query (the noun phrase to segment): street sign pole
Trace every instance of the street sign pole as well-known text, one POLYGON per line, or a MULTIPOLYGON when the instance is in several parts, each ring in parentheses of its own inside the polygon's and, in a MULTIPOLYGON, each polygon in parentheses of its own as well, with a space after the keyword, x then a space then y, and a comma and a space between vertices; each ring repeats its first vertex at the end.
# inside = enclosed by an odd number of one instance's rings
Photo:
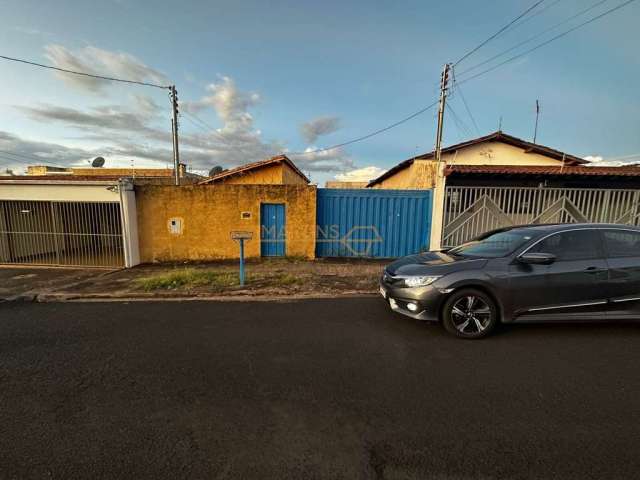
POLYGON ((239 264, 239 276, 240 286, 245 286, 245 277, 244 254, 244 240, 252 240, 252 232, 246 231, 231 231, 231 239, 239 242, 240 249, 239 264))
POLYGON ((240 247, 240 268, 239 272, 240 286, 244 286, 245 282, 244 260, 244 238, 240 238, 242 239, 239 239, 240 247))

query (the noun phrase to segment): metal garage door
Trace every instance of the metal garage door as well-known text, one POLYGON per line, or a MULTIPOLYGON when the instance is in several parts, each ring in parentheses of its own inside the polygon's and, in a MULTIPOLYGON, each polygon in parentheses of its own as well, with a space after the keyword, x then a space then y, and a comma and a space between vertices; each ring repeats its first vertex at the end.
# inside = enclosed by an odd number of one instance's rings
POLYGON ((0 205, 0 263, 43 265, 124 267, 123 241, 121 216, 119 203, 107 202, 70 202, 1 200, 0 205))
POLYGON ((318 189, 317 198, 317 214, 316 257, 367 257, 392 258, 419 252, 424 249, 428 249, 431 220, 431 190, 318 189))

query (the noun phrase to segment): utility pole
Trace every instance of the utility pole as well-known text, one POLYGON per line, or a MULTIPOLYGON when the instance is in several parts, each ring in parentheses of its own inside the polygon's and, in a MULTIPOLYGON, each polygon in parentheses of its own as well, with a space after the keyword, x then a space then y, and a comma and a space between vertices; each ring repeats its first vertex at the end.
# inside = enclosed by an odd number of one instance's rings
POLYGON ((534 134, 533 141, 534 145, 536 143, 538 126, 538 121, 540 110, 539 102, 537 98, 536 101, 536 116, 534 134))
POLYGON ((430 248, 436 250, 440 249, 443 230, 444 214, 444 208, 446 192, 445 166, 441 159, 442 142, 443 132, 443 124, 448 82, 449 73, 451 66, 447 62, 444 66, 441 76, 441 88, 438 115, 438 119, 435 150, 435 177, 433 183, 433 199, 431 217, 432 221, 430 239, 430 248))
POLYGON ((170 86, 170 95, 172 106, 172 129, 173 143, 174 165, 174 177, 176 186, 180 186, 180 164, 179 153, 178 130, 178 100, 177 91, 175 85, 170 86))
POLYGON ((438 115, 438 119, 436 139, 435 150, 435 159, 437 163, 441 162, 441 154, 443 130, 443 124, 448 81, 450 66, 448 62, 444 67, 441 76, 441 82, 440 86, 441 88, 438 115))

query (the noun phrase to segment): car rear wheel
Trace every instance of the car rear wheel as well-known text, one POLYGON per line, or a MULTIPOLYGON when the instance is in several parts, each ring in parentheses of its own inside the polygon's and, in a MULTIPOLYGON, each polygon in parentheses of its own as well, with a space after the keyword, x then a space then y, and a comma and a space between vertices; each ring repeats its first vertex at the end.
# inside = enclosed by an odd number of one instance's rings
POLYGON ((462 289, 452 294, 444 305, 443 312, 443 325, 448 332, 459 337, 464 338, 472 339, 484 337, 492 331, 497 323, 497 308, 494 301, 485 293, 474 289, 462 289))

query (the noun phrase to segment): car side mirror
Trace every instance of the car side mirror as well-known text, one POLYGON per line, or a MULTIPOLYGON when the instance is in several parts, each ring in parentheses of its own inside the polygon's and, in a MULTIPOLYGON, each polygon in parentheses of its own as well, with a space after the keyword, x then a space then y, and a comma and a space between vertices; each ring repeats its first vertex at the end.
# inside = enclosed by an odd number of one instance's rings
POLYGON ((532 253, 526 253, 518 257, 518 261, 525 264, 536 265, 547 265, 551 264, 556 261, 556 256, 552 254, 548 253, 532 253))

